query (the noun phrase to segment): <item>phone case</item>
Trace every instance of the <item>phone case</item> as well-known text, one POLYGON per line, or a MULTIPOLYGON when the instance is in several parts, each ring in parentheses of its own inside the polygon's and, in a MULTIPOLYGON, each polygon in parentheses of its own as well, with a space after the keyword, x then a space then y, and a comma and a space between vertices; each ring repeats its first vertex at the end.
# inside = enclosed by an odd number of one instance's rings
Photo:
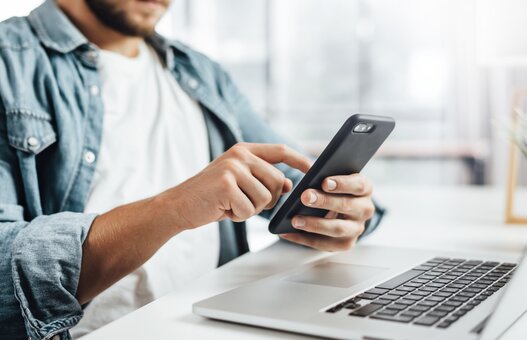
POLYGON ((296 186, 291 193, 271 219, 269 226, 269 232, 276 234, 299 232, 303 232, 292 227, 291 220, 295 215, 317 216, 321 217, 326 215, 328 211, 304 206, 300 200, 301 193, 308 188, 321 189, 322 182, 327 176, 343 175, 359 173, 383 143, 395 127, 395 122, 392 118, 383 116, 360 114, 355 114, 348 118, 310 169, 296 186), (372 124, 369 132, 355 132, 354 128, 360 123, 367 124, 372 124))

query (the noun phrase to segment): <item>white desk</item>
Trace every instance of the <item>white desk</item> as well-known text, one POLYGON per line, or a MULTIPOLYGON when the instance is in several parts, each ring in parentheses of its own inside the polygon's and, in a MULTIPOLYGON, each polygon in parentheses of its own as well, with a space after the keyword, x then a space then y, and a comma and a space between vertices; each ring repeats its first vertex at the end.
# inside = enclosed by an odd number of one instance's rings
MULTIPOLYGON (((504 190, 495 188, 448 187, 444 188, 414 188, 390 187, 376 189, 376 194, 390 210, 379 230, 361 243, 409 247, 419 247, 452 250, 502 251, 519 253, 527 243, 527 227, 503 225, 504 190)), ((191 313, 191 307, 194 302, 228 290, 238 286, 288 269, 328 254, 280 242, 257 252, 248 254, 204 276, 187 288, 167 295, 83 338, 83 340, 106 339, 264 339, 276 338, 299 339, 305 336, 204 319, 191 313)), ((527 319, 509 332, 507 339, 516 339, 517 334, 527 334, 527 319)), ((260 242, 273 242, 274 238, 266 233, 261 224, 256 227, 260 242)), ((527 203, 527 192, 522 192, 521 201, 527 203)))

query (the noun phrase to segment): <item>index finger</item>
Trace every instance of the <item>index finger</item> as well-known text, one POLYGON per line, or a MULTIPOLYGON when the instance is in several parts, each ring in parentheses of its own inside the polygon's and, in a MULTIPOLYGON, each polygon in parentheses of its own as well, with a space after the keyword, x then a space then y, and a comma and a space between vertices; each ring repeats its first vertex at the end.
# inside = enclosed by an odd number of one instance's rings
POLYGON ((306 156, 284 144, 247 144, 247 148, 256 156, 272 164, 280 163, 284 163, 303 172, 307 172, 312 165, 312 161, 306 156))

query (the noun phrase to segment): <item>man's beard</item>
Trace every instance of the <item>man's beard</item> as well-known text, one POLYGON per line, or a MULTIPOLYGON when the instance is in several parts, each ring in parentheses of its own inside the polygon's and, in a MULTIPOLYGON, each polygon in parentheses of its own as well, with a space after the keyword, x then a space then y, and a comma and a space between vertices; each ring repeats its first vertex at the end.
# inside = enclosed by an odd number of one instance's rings
POLYGON ((145 24, 132 20, 123 9, 107 0, 85 0, 86 4, 95 15, 103 24, 124 35, 138 37, 150 37, 155 31, 155 26, 153 25, 145 24))

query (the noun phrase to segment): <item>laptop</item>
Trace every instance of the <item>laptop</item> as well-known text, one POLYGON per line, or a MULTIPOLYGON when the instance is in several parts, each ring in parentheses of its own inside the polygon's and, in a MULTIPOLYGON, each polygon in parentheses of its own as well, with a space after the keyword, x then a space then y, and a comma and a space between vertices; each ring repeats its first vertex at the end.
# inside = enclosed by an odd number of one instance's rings
POLYGON ((527 297, 523 287, 527 281, 527 259, 504 254, 485 254, 457 252, 439 252, 379 246, 358 245, 350 251, 329 256, 286 272, 275 275, 193 304, 193 312, 204 317, 327 338, 344 339, 497 339, 527 311, 527 297))

